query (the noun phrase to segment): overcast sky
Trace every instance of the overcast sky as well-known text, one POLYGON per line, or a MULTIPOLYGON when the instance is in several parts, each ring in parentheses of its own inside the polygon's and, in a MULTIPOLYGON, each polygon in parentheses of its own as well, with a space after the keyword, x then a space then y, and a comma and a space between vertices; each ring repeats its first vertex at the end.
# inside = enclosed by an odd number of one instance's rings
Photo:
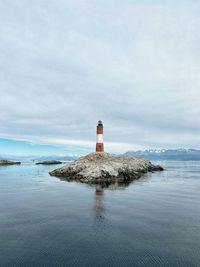
POLYGON ((107 151, 119 152, 133 149, 148 148, 166 148, 189 147, 200 148, 200 15, 200 1, 194 0, 168 0, 164 1, 156 0, 43 0, 26 1, 0 0, 0 138, 26 140, 38 143, 57 144, 93 148, 95 143, 95 129, 98 119, 103 120, 105 130, 104 139, 107 151))

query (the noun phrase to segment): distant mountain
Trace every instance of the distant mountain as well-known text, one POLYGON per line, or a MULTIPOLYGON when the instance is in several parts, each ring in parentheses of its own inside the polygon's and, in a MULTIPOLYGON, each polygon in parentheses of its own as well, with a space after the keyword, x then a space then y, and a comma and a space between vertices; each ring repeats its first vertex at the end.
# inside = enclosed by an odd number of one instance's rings
POLYGON ((51 156, 21 156, 5 155, 0 155, 0 159, 15 160, 21 161, 24 162, 36 161, 49 160, 54 160, 65 161, 69 161, 74 160, 78 158, 77 156, 55 156, 57 155, 51 156))
POLYGON ((144 157, 150 160, 195 160, 200 160, 200 150, 194 149, 151 149, 149 150, 129 151, 123 154, 125 156, 131 156, 144 157))

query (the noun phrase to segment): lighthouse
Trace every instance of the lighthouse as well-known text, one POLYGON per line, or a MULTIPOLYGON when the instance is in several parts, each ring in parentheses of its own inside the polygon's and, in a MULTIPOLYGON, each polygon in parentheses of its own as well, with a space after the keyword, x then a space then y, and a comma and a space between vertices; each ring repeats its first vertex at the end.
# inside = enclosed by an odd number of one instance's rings
POLYGON ((96 152, 102 152, 104 151, 103 136, 103 125, 101 120, 98 121, 97 129, 97 133, 96 148, 96 152))

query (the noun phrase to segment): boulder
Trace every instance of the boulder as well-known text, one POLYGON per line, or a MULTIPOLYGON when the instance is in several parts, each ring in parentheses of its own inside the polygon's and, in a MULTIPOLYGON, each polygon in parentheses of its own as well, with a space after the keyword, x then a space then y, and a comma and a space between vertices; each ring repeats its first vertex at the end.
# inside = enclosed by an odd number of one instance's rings
POLYGON ((109 184, 117 182, 118 183, 122 183, 130 181, 139 178, 143 174, 149 172, 157 171, 161 171, 164 169, 158 165, 154 165, 149 161, 143 158, 131 157, 117 157, 105 152, 96 152, 80 158, 65 166, 61 168, 56 169, 51 172, 50 171, 50 175, 62 178, 68 180, 77 180, 81 182, 93 184, 99 184, 104 183, 109 184))

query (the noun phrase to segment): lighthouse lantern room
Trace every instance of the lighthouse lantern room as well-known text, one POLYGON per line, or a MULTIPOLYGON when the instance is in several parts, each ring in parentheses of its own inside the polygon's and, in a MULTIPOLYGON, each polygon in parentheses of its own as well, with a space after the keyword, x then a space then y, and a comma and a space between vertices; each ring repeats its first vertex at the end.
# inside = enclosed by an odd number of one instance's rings
POLYGON ((96 148, 96 152, 102 152, 104 151, 103 136, 103 124, 101 120, 98 121, 97 129, 97 133, 96 148))

